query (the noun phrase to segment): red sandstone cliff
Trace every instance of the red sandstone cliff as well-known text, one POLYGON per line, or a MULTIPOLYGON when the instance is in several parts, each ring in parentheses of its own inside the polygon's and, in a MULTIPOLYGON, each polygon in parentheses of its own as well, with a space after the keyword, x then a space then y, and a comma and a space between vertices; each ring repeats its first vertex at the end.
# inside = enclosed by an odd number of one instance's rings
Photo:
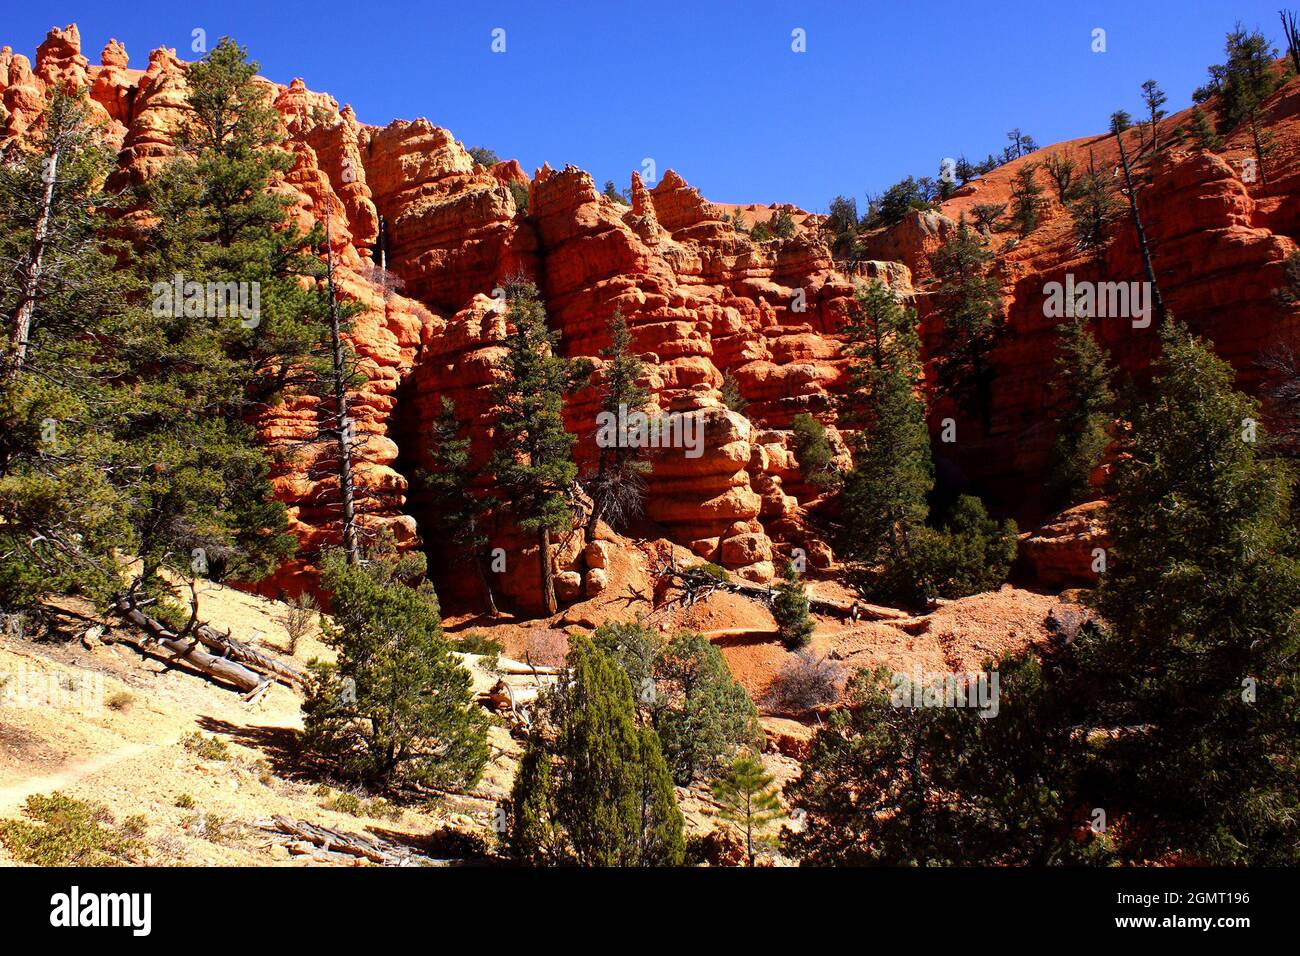
MULTIPOLYGON (((454 399, 482 457, 491 445, 493 364, 506 331, 491 292, 517 272, 535 278, 566 355, 593 357, 608 343, 606 323, 617 309, 628 320, 657 407, 699 417, 706 436, 703 456, 689 459, 678 449, 656 452, 645 514, 662 534, 757 581, 772 578, 774 547, 799 544, 825 564, 830 552, 809 528, 805 510, 815 491, 801 481, 784 429, 797 412, 812 412, 835 430, 835 394, 845 386, 838 334, 853 285, 815 235, 816 218, 799 212, 795 237, 756 244, 727 219, 733 208, 712 205, 672 170, 650 189, 633 173, 630 207, 608 199, 582 169, 542 167, 530 180, 515 162, 478 167, 451 133, 421 119, 374 127, 359 123, 350 109, 296 81, 270 85, 296 164, 281 184, 305 224, 332 207, 342 292, 366 305, 351 334, 367 377, 353 398, 359 435, 358 487, 366 523, 390 528, 403 546, 416 546, 438 507, 408 481, 427 460, 428 427, 444 396, 454 399), (722 373, 733 374, 749 404, 744 416, 720 405, 722 373), (521 215, 508 185, 527 184, 531 208, 521 215), (377 268, 382 220, 385 271, 377 268)), ((1251 386, 1259 348, 1298 326, 1271 298, 1299 224, 1300 131, 1295 128, 1300 82, 1294 81, 1268 101, 1269 125, 1279 146, 1268 166, 1268 184, 1243 184, 1236 172, 1248 143, 1235 134, 1222 156, 1175 148, 1142 170, 1141 203, 1161 288, 1170 309, 1213 341, 1251 386)), ((1054 321, 1043 316, 1043 285, 1066 274, 1095 279, 1098 271, 1074 251, 1068 214, 1054 200, 1041 228, 997 257, 1007 303, 1008 336, 999 351, 991 434, 937 400, 932 421, 957 414, 960 441, 942 449, 964 478, 1010 510, 1033 515, 1052 437, 1054 321)), ((171 133, 185 108, 185 65, 170 49, 153 50, 146 70, 131 69, 123 45, 110 40, 97 66, 87 63, 76 27, 52 31, 31 62, 6 48, 0 54, 1 143, 23 134, 58 81, 88 89, 111 142, 120 148, 118 178, 146 177, 171 153, 171 133)), ((929 273, 926 259, 959 214, 977 202, 1005 201, 1017 166, 1058 150, 1108 166, 1117 160, 1113 137, 1062 143, 1005 166, 963 189, 937 213, 918 215, 871 242, 879 260, 858 264, 857 273, 881 276, 907 294, 929 273)), ((328 448, 309 448, 276 474, 276 493, 287 503, 305 554, 261 586, 270 591, 300 587, 313 550, 333 539, 328 448)), ((1118 322, 1102 327, 1102 338, 1126 371, 1140 372, 1155 351, 1155 333, 1118 322)), ((286 447, 315 431, 310 404, 291 400, 258 423, 268 445, 286 447)), ((1072 579, 1093 538, 1083 533, 1069 558, 1070 522, 1036 546, 1060 581, 1072 579)), ((592 460, 596 394, 588 388, 572 396, 565 411, 581 462, 592 460)), ((1107 277, 1139 279, 1142 267, 1131 231, 1121 226, 1104 263, 1107 277)), ((534 575, 510 573, 500 589, 523 608, 536 607, 534 575)), ((923 289, 917 297, 928 357, 941 345, 938 326, 923 289)), ((527 545, 501 528, 496 543, 512 552, 511 568, 528 568, 527 545)), ((576 535, 560 545, 560 566, 576 566, 585 543, 576 535)), ((600 588, 590 575, 567 590, 600 588)), ((1166 136, 1184 117, 1164 121, 1166 136)))

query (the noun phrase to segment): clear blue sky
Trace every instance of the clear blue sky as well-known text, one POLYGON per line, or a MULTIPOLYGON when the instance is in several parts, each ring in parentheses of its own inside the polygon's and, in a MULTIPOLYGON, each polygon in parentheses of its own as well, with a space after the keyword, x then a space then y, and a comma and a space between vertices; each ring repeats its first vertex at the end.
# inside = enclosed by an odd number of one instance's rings
POLYGON ((623 187, 645 156, 676 170, 714 201, 789 202, 820 211, 833 195, 877 191, 907 174, 934 175, 942 158, 965 152, 972 160, 1003 148, 1005 131, 1017 125, 1043 144, 1103 130, 1113 109, 1140 110, 1140 82, 1155 77, 1169 94, 1171 110, 1186 107, 1208 64, 1221 61, 1224 34, 1238 18, 1282 45, 1276 0, 1125 0, 1121 2, 893 0, 606 0, 494 0, 490 1, 294 0, 14 2, 0 21, 0 41, 30 56, 51 26, 77 22, 92 63, 110 35, 125 42, 134 67, 144 67, 149 49, 167 44, 189 59, 192 29, 205 28, 210 42, 227 33, 246 45, 266 76, 281 83, 301 75, 312 89, 329 91, 369 123, 425 116, 469 145, 486 145, 532 170, 546 160, 556 168, 571 162, 623 187), (1091 53, 1091 32, 1097 26, 1106 30, 1107 53, 1091 53), (506 53, 491 53, 491 30, 506 29, 506 53), (806 30, 807 53, 791 52, 791 30, 806 30))

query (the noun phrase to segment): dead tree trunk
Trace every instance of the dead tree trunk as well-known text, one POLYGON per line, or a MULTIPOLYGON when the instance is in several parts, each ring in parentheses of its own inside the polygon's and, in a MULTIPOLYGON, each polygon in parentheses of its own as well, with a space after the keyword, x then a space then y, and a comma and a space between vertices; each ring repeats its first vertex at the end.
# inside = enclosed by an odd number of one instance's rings
POLYGON ((44 187, 41 210, 37 220, 29 251, 22 269, 22 293, 15 316, 14 349, 11 375, 20 371, 25 361, 32 322, 42 274, 42 264, 48 235, 60 154, 59 141, 56 137, 52 151, 46 158, 42 170, 44 187))
POLYGON ((336 437, 339 459, 340 494, 342 513, 342 545, 349 564, 359 564, 360 557, 355 520, 355 495, 351 457, 351 424, 347 391, 346 352, 342 337, 341 320, 333 273, 331 238, 331 206, 326 202, 326 274, 329 299, 334 411, 332 417, 332 430, 336 437))
POLYGON ((1157 327, 1162 325, 1164 320, 1164 308, 1153 266, 1151 254, 1138 206, 1129 163, 1120 131, 1116 133, 1131 213, 1143 259, 1146 274, 1151 286, 1157 327))
POLYGON ((549 531, 544 527, 538 531, 539 560, 540 578, 543 602, 548 615, 552 615, 556 613, 558 606, 551 569, 550 540, 549 531))
POLYGON ((1300 23, 1300 19, 1294 11, 1283 10, 1279 12, 1287 41, 1288 53, 1291 59, 1294 70, 1300 74, 1300 23))
MULTIPOLYGON (((181 660, 202 672, 250 694, 259 690, 267 683, 266 679, 243 665, 229 659, 214 656, 200 649, 198 638, 181 639, 135 607, 128 598, 119 598, 117 602, 118 611, 129 621, 150 635, 153 642, 170 654, 161 656, 170 661, 181 660)), ((127 640, 143 653, 156 654, 146 642, 127 640)))

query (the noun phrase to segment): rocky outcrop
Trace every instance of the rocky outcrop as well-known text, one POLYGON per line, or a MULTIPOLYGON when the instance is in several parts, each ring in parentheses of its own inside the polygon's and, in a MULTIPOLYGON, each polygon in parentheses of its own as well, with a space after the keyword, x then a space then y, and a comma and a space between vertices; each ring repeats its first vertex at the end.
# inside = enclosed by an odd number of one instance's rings
MULTIPOLYGON (((976 202, 1005 202, 1020 164, 1042 160, 1045 151, 1007 165, 958 191, 939 211, 910 214, 897 228, 866 238, 867 258, 848 266, 835 263, 818 234, 820 217, 784 205, 719 207, 670 169, 653 185, 631 174, 628 204, 611 198, 582 169, 542 167, 529 178, 514 160, 479 166, 452 133, 420 119, 367 127, 346 106, 296 79, 286 85, 263 81, 282 119, 292 167, 277 184, 304 228, 329 217, 342 294, 363 304, 351 334, 365 378, 355 392, 359 491, 367 524, 388 528, 404 547, 428 546, 445 595, 462 583, 474 597, 463 556, 446 553, 436 526, 439 505, 411 481, 429 462, 428 433, 445 397, 455 402, 478 464, 492 451, 494 365, 508 332, 498 290, 519 274, 537 282, 564 355, 592 360, 598 379, 611 316, 623 315, 642 358, 652 411, 674 424, 676 438, 652 451, 645 513, 648 535, 667 537, 751 580, 765 581, 796 546, 815 568, 833 566, 834 556, 807 518, 828 503, 803 478, 789 442, 789 421, 803 411, 821 419, 842 462, 849 456, 838 427, 837 396, 847 387, 840 339, 855 281, 878 277, 918 306, 929 375, 946 342, 928 292, 928 257, 976 202), (791 214, 794 235, 757 242, 738 225, 768 221, 777 210, 791 214), (721 405, 724 374, 733 377, 747 405, 740 412, 721 405), (518 188, 528 189, 528 210, 516 206, 518 188)), ((1239 131, 1221 157, 1177 147, 1139 165, 1139 202, 1153 243, 1161 289, 1172 311, 1211 339, 1251 386, 1259 349, 1297 325, 1272 297, 1300 224, 1300 149, 1278 149, 1266 183, 1242 183, 1237 171, 1246 146, 1239 131)), ((990 430, 940 396, 931 402, 932 426, 954 417, 958 441, 937 445, 941 476, 953 485, 973 487, 1008 511, 1037 518, 1059 396, 1051 385, 1057 320, 1044 312, 1045 286, 1064 277, 1141 279, 1141 263, 1131 231, 1122 222, 1101 266, 1076 252, 1069 214, 1053 199, 1041 227, 1025 240, 992 234, 1007 313, 990 430)), ((94 66, 82 55, 76 27, 53 30, 31 62, 6 48, 0 52, 0 146, 25 133, 59 82, 88 90, 107 142, 119 149, 117 183, 146 179, 173 154, 176 129, 186 119, 185 65, 170 48, 152 51, 145 70, 132 69, 124 46, 111 40, 94 66)), ((291 397, 257 422, 269 446, 289 453, 274 476, 305 554, 262 586, 293 590, 312 580, 311 554, 337 538, 329 447, 312 441, 317 425, 310 401, 291 397)), ((1025 552, 1044 580, 1076 581, 1082 546, 1097 540, 1086 514, 1069 513, 1025 539, 1025 552)), ((534 544, 504 526, 490 530, 509 557, 498 590, 521 609, 537 607, 534 544)), ((555 542, 563 589, 577 597, 607 587, 592 544, 576 533, 555 542)), ((1156 349, 1155 331, 1108 319, 1099 325, 1101 338, 1125 370, 1140 375, 1156 349)), ((568 397, 564 414, 581 468, 594 462, 598 391, 588 386, 568 397)), ((1299 82, 1293 81, 1266 104, 1274 138, 1294 144, 1299 82)), ((1116 160, 1113 136, 1049 147, 1106 168, 1116 160)))

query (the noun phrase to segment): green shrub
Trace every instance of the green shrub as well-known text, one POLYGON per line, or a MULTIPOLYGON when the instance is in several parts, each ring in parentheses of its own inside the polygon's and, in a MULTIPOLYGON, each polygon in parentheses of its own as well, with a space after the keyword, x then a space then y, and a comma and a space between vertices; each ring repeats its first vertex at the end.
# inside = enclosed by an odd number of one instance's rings
POLYGON ((364 811, 363 804, 359 797, 352 793, 344 792, 339 794, 322 804, 322 808, 354 816, 361 816, 364 811))
POLYGON ((801 473, 805 480, 819 489, 826 490, 836 487, 840 482, 840 476, 833 466, 834 451, 828 438, 826 428, 816 419, 807 413, 799 413, 791 421, 792 445, 801 473))
POLYGON ((116 828, 111 814, 102 806, 77 800, 57 791, 48 795, 30 795, 24 805, 24 813, 31 820, 9 820, 0 822, 0 839, 18 862, 46 866, 117 866, 140 861, 146 852, 138 838, 142 830, 140 817, 131 818, 129 827, 116 828))
POLYGON ((654 727, 675 783, 684 786, 713 773, 743 748, 754 746, 761 738, 756 709, 745 690, 735 681, 720 651, 701 635, 684 631, 667 640, 657 631, 638 622, 602 625, 592 637, 596 646, 613 657, 628 675, 640 719, 654 727))
POLYGON ((215 737, 208 737, 196 731, 185 736, 182 740, 183 747, 204 759, 220 761, 226 761, 231 758, 226 743, 215 737))
POLYGON ((811 640, 815 627, 809 611, 809 603, 805 587, 793 565, 787 560, 784 573, 786 579, 777 587, 772 603, 772 612, 780 631, 782 641, 789 649, 798 649, 807 645, 811 640))

